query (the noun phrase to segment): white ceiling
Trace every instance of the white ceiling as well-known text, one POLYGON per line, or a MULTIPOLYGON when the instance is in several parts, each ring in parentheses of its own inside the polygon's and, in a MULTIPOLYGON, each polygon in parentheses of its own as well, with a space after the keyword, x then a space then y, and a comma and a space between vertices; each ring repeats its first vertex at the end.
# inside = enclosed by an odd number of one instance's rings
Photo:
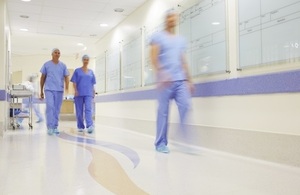
POLYGON ((59 47, 63 55, 75 55, 85 52, 91 55, 97 55, 94 49, 95 43, 97 41, 123 20, 147 0, 32 0, 28 3, 21 0, 6 0, 7 4, 10 26, 12 34, 12 53, 24 55, 47 54, 55 47, 59 47), (114 8, 123 8, 124 12, 120 13, 114 12, 114 8), (100 23, 107 23, 108 27, 101 27, 100 23), (29 30, 27 32, 19 31, 24 28, 29 30), (21 15, 29 16, 29 18, 22 18, 21 15), (84 45, 76 45, 81 42, 84 45))

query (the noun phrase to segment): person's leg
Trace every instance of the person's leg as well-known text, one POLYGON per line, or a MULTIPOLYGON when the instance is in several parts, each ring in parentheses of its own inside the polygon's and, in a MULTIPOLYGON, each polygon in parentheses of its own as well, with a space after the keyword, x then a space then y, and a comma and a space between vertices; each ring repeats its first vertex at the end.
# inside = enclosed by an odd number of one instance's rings
POLYGON ((85 127, 83 121, 83 102, 84 98, 82 96, 78 96, 74 98, 74 99, 76 114, 77 123, 77 127, 79 130, 83 130, 85 127))
POLYGON ((37 123, 39 123, 43 121, 43 117, 40 111, 40 109, 39 104, 38 104, 34 102, 33 103, 32 105, 35 113, 35 114, 37 117, 38 118, 37 123))
POLYGON ((25 101, 23 100, 21 112, 17 114, 17 119, 16 117, 17 124, 19 127, 22 126, 22 123, 24 119, 24 116, 28 116, 29 112, 28 110, 29 106, 28 100, 27 102, 25 98, 25 101))
POLYGON ((185 124, 187 116, 187 114, 190 108, 190 101, 191 95, 187 85, 186 81, 177 81, 176 84, 175 92, 174 97, 175 100, 177 105, 180 117, 181 126, 182 128, 185 124))
POLYGON ((93 123, 92 112, 92 105, 93 97, 89 96, 85 96, 84 98, 85 114, 86 125, 88 129, 88 133, 92 133, 94 129, 93 123))
POLYGON ((45 91, 46 109, 46 122, 48 130, 48 134, 50 135, 52 134, 55 127, 55 109, 55 99, 54 92, 52 91, 47 91, 49 90, 45 91))
POLYGON ((63 92, 55 91, 55 103, 54 108, 55 106, 54 121, 54 125, 55 133, 58 134, 59 134, 59 132, 57 128, 58 128, 59 117, 62 103, 63 99, 63 92))
POLYGON ((158 104, 157 121, 157 125, 156 136, 155 145, 157 149, 161 147, 163 147, 167 146, 168 142, 167 136, 168 126, 169 103, 169 102, 172 97, 173 93, 173 84, 171 84, 171 85, 163 89, 159 89, 158 96, 158 104))

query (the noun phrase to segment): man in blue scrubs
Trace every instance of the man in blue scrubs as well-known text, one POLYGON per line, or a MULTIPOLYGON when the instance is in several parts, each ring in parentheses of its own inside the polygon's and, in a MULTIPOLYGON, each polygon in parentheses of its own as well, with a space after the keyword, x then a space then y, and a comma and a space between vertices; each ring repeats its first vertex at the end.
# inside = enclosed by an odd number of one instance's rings
POLYGON ((85 128, 85 127, 87 127, 87 131, 88 133, 92 133, 94 129, 92 114, 92 108, 93 100, 95 93, 94 86, 96 82, 95 76, 92 70, 88 69, 89 59, 90 59, 88 55, 84 55, 82 58, 83 66, 79 68, 75 69, 74 73, 71 79, 71 82, 73 82, 74 89, 75 93, 74 98, 76 110, 77 126, 79 132, 83 132, 85 128), (84 115, 85 117, 86 126, 84 125, 83 119, 84 115))
POLYGON ((58 126, 59 116, 63 99, 64 89, 64 82, 65 86, 66 92, 68 92, 69 82, 69 73, 66 66, 63 62, 59 61, 60 55, 60 50, 56 48, 52 50, 52 60, 46 62, 42 67, 40 71, 42 74, 40 81, 41 92, 40 93, 41 99, 46 99, 46 119, 48 131, 49 135, 55 134, 59 134, 58 126))
POLYGON ((169 148, 167 147, 168 141, 167 135, 168 127, 169 103, 171 99, 175 99, 179 112, 181 120, 181 124, 183 124, 190 106, 190 96, 194 88, 189 75, 187 61, 186 63, 185 55, 186 43, 183 37, 181 37, 175 34, 175 29, 177 22, 177 14, 173 11, 169 11, 166 16, 166 26, 165 30, 154 34, 151 40, 151 60, 157 77, 158 97, 157 131, 156 134, 155 147, 158 152, 169 153, 169 148))

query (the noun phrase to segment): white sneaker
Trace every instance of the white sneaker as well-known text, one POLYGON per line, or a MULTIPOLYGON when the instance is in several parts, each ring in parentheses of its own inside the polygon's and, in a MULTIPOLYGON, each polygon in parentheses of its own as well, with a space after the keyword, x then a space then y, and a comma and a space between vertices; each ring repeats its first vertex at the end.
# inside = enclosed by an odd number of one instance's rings
POLYGON ((79 134, 80 133, 84 132, 84 129, 80 128, 78 130, 79 134))
POLYGON ((53 134, 59 135, 60 133, 60 132, 56 127, 53 131, 53 134))
POLYGON ((94 126, 91 126, 87 128, 87 132, 90 134, 93 133, 94 129, 94 126))

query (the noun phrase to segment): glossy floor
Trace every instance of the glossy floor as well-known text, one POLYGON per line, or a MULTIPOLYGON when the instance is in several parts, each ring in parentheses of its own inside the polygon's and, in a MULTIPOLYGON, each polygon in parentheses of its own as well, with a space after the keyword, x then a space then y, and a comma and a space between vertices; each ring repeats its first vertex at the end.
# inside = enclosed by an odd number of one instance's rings
POLYGON ((74 122, 61 122, 60 127, 62 133, 58 136, 47 136, 44 124, 35 126, 33 132, 26 129, 13 131, 8 129, 3 138, 0 138, 0 195, 108 195, 112 194, 125 195, 145 194, 162 195, 300 195, 300 169, 247 159, 232 156, 201 149, 191 148, 174 143, 170 143, 171 153, 165 154, 157 153, 153 147, 153 137, 137 134, 130 131, 103 126, 96 124, 96 131, 91 135, 83 133, 77 133, 74 122))

